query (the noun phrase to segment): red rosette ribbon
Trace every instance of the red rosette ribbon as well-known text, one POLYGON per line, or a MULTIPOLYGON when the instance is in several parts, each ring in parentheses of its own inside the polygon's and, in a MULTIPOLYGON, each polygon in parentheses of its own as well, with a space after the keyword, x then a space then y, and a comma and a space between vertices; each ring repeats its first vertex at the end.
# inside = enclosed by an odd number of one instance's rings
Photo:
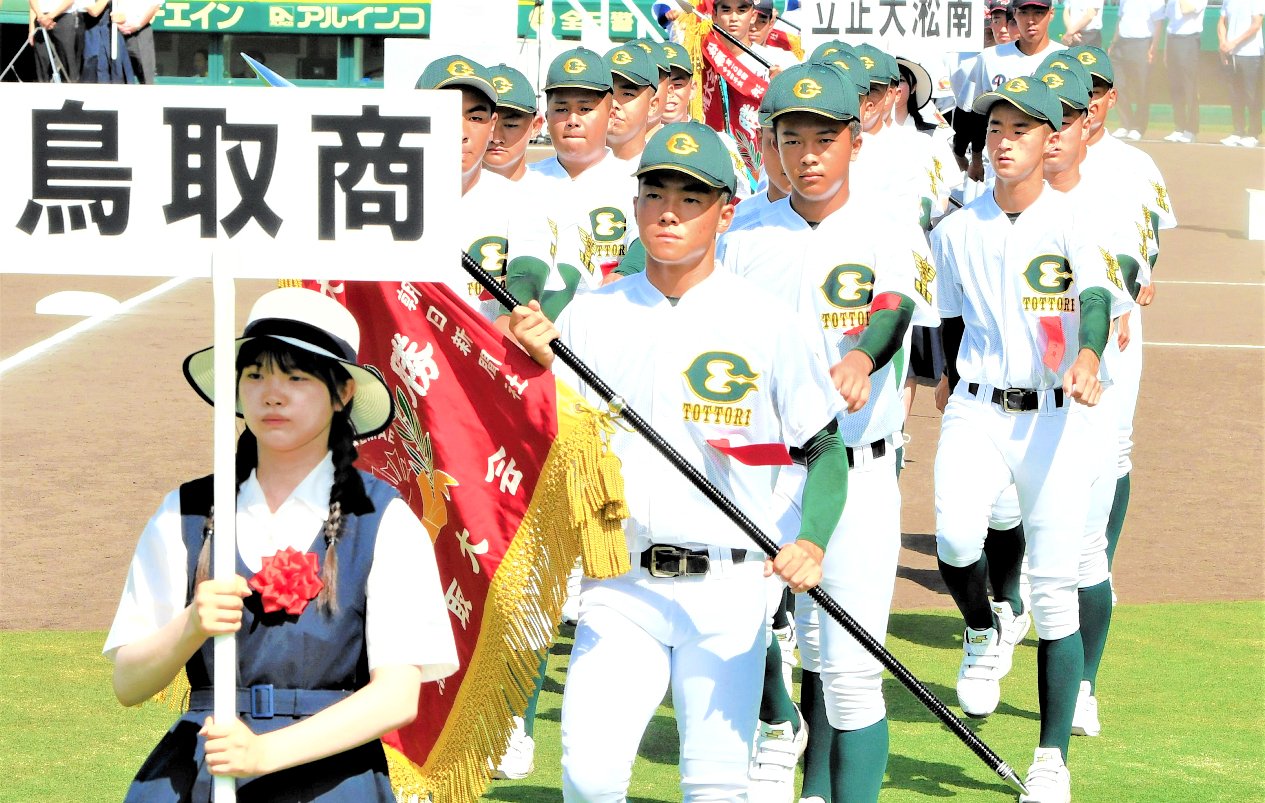
POLYGON ((324 586, 318 575, 318 559, 315 553, 300 552, 288 547, 272 556, 263 558, 262 569, 249 580, 249 586, 261 595, 265 614, 284 609, 290 615, 300 615, 305 609, 309 601, 315 598, 324 586))

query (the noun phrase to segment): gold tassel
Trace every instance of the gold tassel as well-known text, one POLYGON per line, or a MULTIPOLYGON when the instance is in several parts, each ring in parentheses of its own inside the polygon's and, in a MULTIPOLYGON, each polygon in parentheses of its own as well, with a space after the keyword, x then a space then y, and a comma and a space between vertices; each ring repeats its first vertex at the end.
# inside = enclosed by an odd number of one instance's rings
POLYGON ((183 667, 167 687, 153 696, 149 701, 161 704, 181 714, 188 710, 191 692, 191 687, 183 667))
POLYGON ((279 279, 277 283, 278 288, 303 287, 303 280, 299 279, 279 279))
POLYGON ((798 34, 788 33, 788 40, 791 45, 791 48, 797 60, 802 62, 804 59, 804 50, 802 44, 802 37, 798 34))
POLYGON ((690 103, 690 116, 694 121, 704 121, 703 94, 703 83, 705 72, 705 62, 702 43, 713 27, 712 19, 700 19, 692 14, 679 17, 676 24, 683 26, 682 44, 690 58, 693 71, 692 79, 694 86, 690 103))
POLYGON ((513 715, 522 715, 561 613, 567 574, 579 555, 590 577, 606 578, 627 572, 630 564, 622 523, 627 514, 617 458, 609 451, 609 435, 615 430, 609 416, 580 404, 574 391, 558 386, 558 435, 551 447, 527 512, 491 582, 479 637, 449 718, 423 767, 393 749, 386 748, 392 785, 401 802, 472 803, 488 788, 492 766, 509 744, 513 715))

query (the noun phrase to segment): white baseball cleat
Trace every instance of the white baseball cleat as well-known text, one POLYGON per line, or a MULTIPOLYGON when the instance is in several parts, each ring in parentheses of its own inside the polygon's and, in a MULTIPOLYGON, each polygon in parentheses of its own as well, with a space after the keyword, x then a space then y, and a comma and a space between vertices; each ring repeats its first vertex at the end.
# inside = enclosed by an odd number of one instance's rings
POLYGON ((1005 677, 1011 670, 1014 650, 1027 634, 1031 624, 1031 617, 1027 611, 1018 615, 1014 615, 1010 603, 1003 601, 991 601, 991 607, 1001 626, 999 645, 1001 657, 998 678, 1005 677))
POLYGON ((772 631, 778 642, 781 657, 783 682, 789 693, 793 688, 793 679, 792 675, 793 669, 798 663, 798 659, 796 655, 797 642, 796 633, 793 621, 788 621, 787 627, 778 629, 772 631))
POLYGON ((1028 771, 1024 784, 1029 792, 1020 796, 1019 803, 1072 803, 1070 775, 1058 748, 1037 748, 1034 755, 1034 761, 1028 771))
POLYGON ((525 779, 534 772, 534 739, 526 733, 524 719, 514 715, 514 727, 506 753, 491 774, 494 779, 525 779))
POLYGON ((1138 130, 1131 130, 1127 132, 1126 137, 1129 141, 1136 142, 1142 140, 1142 133, 1138 130))
POLYGON ((966 628, 963 639, 963 654, 956 685, 959 704, 965 714, 972 717, 986 717, 995 711, 999 702, 1002 655, 999 632, 994 628, 983 630, 966 628))
POLYGON ((1173 142, 1183 142, 1183 132, 1176 130, 1164 137, 1164 141, 1173 142))
POLYGON ((1098 714, 1098 703, 1096 697, 1091 693, 1089 681, 1082 680, 1080 686, 1073 718, 1071 731, 1073 735, 1096 737, 1101 734, 1101 725, 1098 714))
POLYGON ((1239 142, 1239 147, 1256 148, 1259 143, 1258 138, 1249 136, 1241 138, 1239 142))
POLYGON ((1128 135, 1129 130, 1123 127, 1120 127, 1113 131, 1111 135, 1116 138, 1124 138, 1128 135))
POLYGON ((1237 135, 1232 134, 1221 139, 1220 144, 1231 147, 1239 146, 1241 144, 1242 138, 1237 135))
POLYGON ((755 755, 749 770, 748 800, 752 803, 791 803, 794 799, 794 786, 796 766, 806 747, 808 734, 808 728, 801 715, 801 728, 796 734, 790 722, 771 724, 760 722, 755 755))

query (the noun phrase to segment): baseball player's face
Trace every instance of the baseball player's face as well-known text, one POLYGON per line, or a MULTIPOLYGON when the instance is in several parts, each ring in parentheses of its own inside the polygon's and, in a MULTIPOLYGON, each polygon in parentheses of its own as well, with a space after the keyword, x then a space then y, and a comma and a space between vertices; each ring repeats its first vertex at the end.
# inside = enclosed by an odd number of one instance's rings
POLYGON ((1059 132, 1049 139, 1043 166, 1044 174, 1048 178, 1064 173, 1075 165, 1083 154, 1088 133, 1088 115, 1084 112, 1073 112, 1064 108, 1063 125, 1059 132))
POLYGON ((861 125, 863 130, 869 132, 875 130, 885 114, 885 106, 887 98, 887 88, 883 86, 872 86, 871 89, 861 102, 861 125))
POLYGON ((762 128, 761 146, 762 152, 762 163, 766 171, 770 185, 777 192, 769 194, 770 200, 777 200, 790 194, 791 188, 789 180, 780 160, 773 128, 762 128))
POLYGON ((1109 88, 1095 79, 1095 84, 1090 96, 1091 101, 1089 109, 1089 132, 1091 136, 1101 129, 1111 108, 1116 104, 1117 94, 1114 87, 1109 88))
POLYGON ((662 123, 667 124, 685 121, 689 115, 689 107, 693 86, 690 76, 684 71, 678 68, 673 68, 668 79, 666 93, 663 106, 662 123))
MULTIPOLYGON (((238 377, 238 395, 246 425, 256 437, 262 458, 267 453, 292 456, 307 451, 323 453, 327 449, 331 422, 335 408, 330 389, 319 377, 303 371, 284 372, 273 360, 264 360, 265 364, 246 365, 238 377)), ((339 410, 354 393, 354 381, 349 380, 340 391, 339 410)))
POLYGON ((462 172, 465 176, 480 166, 490 141, 497 118, 494 108, 488 98, 475 90, 462 88, 463 121, 462 162, 462 172))
POLYGON ((1014 14, 1018 27, 1018 37, 1026 44, 1039 44, 1047 38, 1048 29, 1052 15, 1052 9, 1035 6, 1027 6, 1017 9, 1014 14))
POLYGON ((667 75, 663 75, 657 85, 654 98, 655 104, 651 111, 648 121, 648 130, 653 128, 662 122, 662 117, 666 99, 668 95, 671 77, 670 73, 667 75))
POLYGON ((777 118, 775 128, 776 140, 782 166, 786 173, 794 195, 810 202, 823 202, 836 197, 847 184, 851 162, 859 151, 860 139, 854 140, 848 123, 836 121, 811 113, 795 112, 777 118))
POLYGON ((713 18, 716 24, 736 38, 740 42, 749 42, 751 37, 751 30, 755 16, 754 4, 748 0, 720 0, 714 4, 713 18))
POLYGON ((639 180, 635 211, 640 237, 650 261, 662 266, 689 270, 704 264, 714 258, 715 238, 727 229, 732 220, 734 208, 732 202, 721 203, 721 191, 714 189, 683 173, 668 170, 646 173, 639 180))
POLYGON ((524 157, 530 140, 539 134, 543 121, 541 117, 506 107, 499 107, 490 144, 484 156, 484 165, 496 169, 512 170, 524 157))
POLYGON ((613 97, 610 122, 607 133, 607 143, 612 146, 620 145, 637 137, 643 137, 649 124, 649 118, 658 110, 658 102, 654 90, 647 86, 639 86, 620 76, 615 76, 613 83, 613 97))
POLYGON ((612 112, 611 94, 581 89, 558 89, 548 93, 547 101, 546 124, 555 149, 561 161, 581 164, 595 161, 600 158, 606 145, 606 138, 612 112))
POLYGON ((989 21, 989 26, 996 44, 1004 44, 1011 41, 1011 31, 1007 18, 1007 13, 1003 10, 992 11, 989 21))
POLYGON ((988 113, 986 146, 998 180, 1010 183, 1019 183, 1041 169, 1048 141, 1053 133, 1048 125, 1039 122, 1005 101, 995 102, 988 113))

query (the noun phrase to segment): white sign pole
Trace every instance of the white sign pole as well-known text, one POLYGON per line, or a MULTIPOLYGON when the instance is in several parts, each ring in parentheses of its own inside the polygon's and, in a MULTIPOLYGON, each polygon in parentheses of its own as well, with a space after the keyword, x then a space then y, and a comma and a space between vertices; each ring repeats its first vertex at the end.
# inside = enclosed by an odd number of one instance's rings
MULTIPOLYGON (((236 439, 235 298, 234 277, 222 259, 218 265, 212 258, 212 275, 214 330, 214 405, 213 422, 214 444, 214 488, 213 492, 214 526, 212 549, 212 575, 218 581, 227 581, 235 575, 236 561, 235 514, 236 510, 235 455, 236 439)), ((213 706, 214 719, 217 724, 228 723, 237 716, 236 635, 220 635, 214 639, 213 706)), ((213 789, 213 803, 236 803, 236 781, 230 777, 215 777, 213 789)))

